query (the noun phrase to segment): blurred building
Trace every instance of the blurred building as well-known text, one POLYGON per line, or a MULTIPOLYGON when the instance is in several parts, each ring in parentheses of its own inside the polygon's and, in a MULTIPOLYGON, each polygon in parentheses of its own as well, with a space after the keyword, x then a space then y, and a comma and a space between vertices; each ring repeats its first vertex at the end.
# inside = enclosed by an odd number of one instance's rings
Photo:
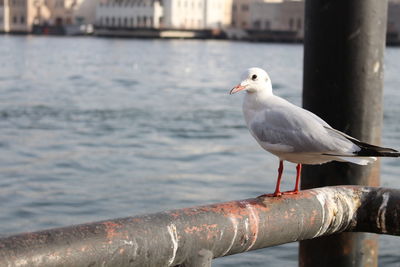
POLYGON ((76 34, 86 30, 80 28, 81 27, 95 23, 95 19, 96 5, 98 0, 44 0, 44 5, 49 11, 49 17, 45 23, 41 23, 40 26, 44 26, 48 25, 60 28, 64 33, 69 34, 76 34))
POLYGON ((40 29, 52 29, 56 28, 64 31, 64 26, 73 25, 78 25, 83 22, 87 22, 90 23, 90 20, 94 21, 95 7, 96 0, 0 0, 0 31, 3 32, 25 33, 32 32, 33 28, 40 29), (89 8, 87 12, 82 12, 84 6, 89 8), (92 3, 90 8, 89 2, 92 3))
POLYGON ((216 28, 220 29, 231 24, 231 0, 166 0, 162 1, 152 0, 101 0, 98 5, 96 11, 96 25, 119 28, 121 27, 128 28, 152 28, 159 29, 163 28, 172 29, 212 29, 216 28))
MULTIPOLYGON (((238 30, 246 30, 246 35, 241 35, 242 38, 246 38, 252 40, 279 41, 302 41, 304 37, 304 0, 233 0, 232 7, 232 28, 238 30)), ((387 28, 387 42, 390 44, 400 45, 400 0, 389 0, 387 28)), ((239 38, 239 36, 235 31, 230 34, 235 38, 239 38)))
POLYGON ((162 13, 163 9, 160 2, 156 0, 100 0, 96 8, 96 23, 98 26, 112 28, 159 28, 162 22, 162 13))
POLYGON ((231 23, 232 27, 242 29, 248 29, 250 26, 249 22, 250 20, 249 6, 258 0, 233 0, 232 5, 232 21, 231 23))
POLYGON ((292 31, 302 31, 303 27, 304 15, 304 2, 301 0, 264 0, 266 1, 254 2, 249 6, 249 28, 259 30, 269 30, 292 31))
POLYGON ((163 27, 173 29, 221 29, 231 25, 231 10, 232 0, 163 0, 164 10, 163 16, 164 20, 163 27))
MULTIPOLYGON (((140 34, 149 37, 161 37, 165 36, 186 37, 190 38, 194 36, 205 38, 209 36, 219 36, 233 38, 272 41, 302 41, 304 34, 304 0, 0 0, 0 32, 62 34, 89 32, 87 25, 96 24, 96 28, 110 31, 125 30, 134 31, 143 30, 140 34), (204 34, 198 35, 201 30, 204 34)), ((390 44, 400 44, 400 0, 389 0, 387 31, 388 29, 387 39, 390 44)))
POLYGON ((302 41, 304 34, 303 26, 304 24, 304 1, 300 0, 265 0, 263 1, 257 1, 250 4, 249 9, 249 15, 248 28, 253 30, 253 38, 256 33, 258 39, 267 38, 265 39, 280 41, 302 41))
POLYGON ((245 35, 241 34, 242 38, 257 40, 276 41, 301 41, 303 37, 304 11, 304 0, 233 0, 232 7, 232 22, 231 35, 240 39, 238 30, 245 30, 247 34, 245 35))
POLYGON ((33 24, 43 20, 43 18, 47 18, 49 15, 48 9, 43 6, 43 0, 0 0, 0 32, 18 32, 23 33, 30 32, 33 24))
POLYGON ((9 9, 8 0, 0 0, 0 32, 8 32, 9 30, 10 25, 9 24, 9 9))
POLYGON ((74 5, 73 16, 73 20, 75 24, 86 25, 91 25, 95 24, 96 18, 96 7, 98 3, 99 0, 83 0, 79 1, 76 1, 78 2, 74 5))

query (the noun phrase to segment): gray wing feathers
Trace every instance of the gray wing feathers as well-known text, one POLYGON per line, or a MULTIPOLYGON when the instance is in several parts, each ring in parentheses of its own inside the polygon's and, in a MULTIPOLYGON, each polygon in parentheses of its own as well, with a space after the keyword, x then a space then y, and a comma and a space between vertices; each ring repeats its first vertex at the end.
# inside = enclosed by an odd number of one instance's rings
POLYGON ((305 152, 312 153, 317 153, 338 152, 342 154, 350 154, 360 148, 343 136, 334 131, 330 131, 331 127, 319 117, 312 113, 293 105, 282 108, 276 107, 270 109, 268 108, 262 113, 254 118, 249 127, 253 135, 261 144, 264 143, 272 145, 283 145, 291 147, 291 151, 301 153, 305 152))

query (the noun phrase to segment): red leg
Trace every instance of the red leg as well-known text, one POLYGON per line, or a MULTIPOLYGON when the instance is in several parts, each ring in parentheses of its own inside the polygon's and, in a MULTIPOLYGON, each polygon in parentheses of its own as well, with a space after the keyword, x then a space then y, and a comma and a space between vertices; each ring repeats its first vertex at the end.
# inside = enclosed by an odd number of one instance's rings
POLYGON ((283 194, 297 194, 299 191, 299 187, 301 175, 302 164, 297 164, 296 169, 297 170, 296 181, 294 190, 292 191, 283 192, 283 194))
POLYGON ((280 187, 281 181, 283 170, 283 160, 280 160, 279 165, 278 172, 278 176, 276 186, 275 193, 274 191, 273 196, 279 196, 283 194, 280 191, 280 187))
POLYGON ((299 191, 299 187, 300 183, 301 175, 302 164, 297 164, 296 169, 297 171, 296 182, 294 191, 297 193, 299 191))
POLYGON ((272 194, 265 194, 258 197, 274 197, 281 196, 282 194, 280 191, 280 186, 283 170, 283 160, 280 160, 279 165, 278 172, 278 176, 276 186, 275 192, 272 194))

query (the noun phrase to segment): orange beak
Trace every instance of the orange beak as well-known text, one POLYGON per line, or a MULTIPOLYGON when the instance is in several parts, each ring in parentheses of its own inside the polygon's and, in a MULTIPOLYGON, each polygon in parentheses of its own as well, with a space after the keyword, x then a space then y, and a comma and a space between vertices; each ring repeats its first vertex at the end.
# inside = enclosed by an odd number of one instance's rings
POLYGON ((243 90, 247 88, 246 87, 239 84, 237 85, 231 89, 230 93, 231 95, 238 92, 243 90))

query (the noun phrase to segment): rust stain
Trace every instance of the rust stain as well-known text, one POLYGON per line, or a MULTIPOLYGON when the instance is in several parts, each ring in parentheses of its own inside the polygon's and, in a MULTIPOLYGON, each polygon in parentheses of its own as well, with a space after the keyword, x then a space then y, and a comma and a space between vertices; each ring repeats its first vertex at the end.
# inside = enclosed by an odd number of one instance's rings
POLYGON ((184 215, 187 216, 192 216, 197 215, 203 213, 207 213, 211 212, 225 216, 229 215, 229 217, 243 218, 248 216, 248 212, 246 208, 247 205, 251 205, 260 210, 267 211, 271 208, 265 205, 262 198, 254 198, 256 199, 251 199, 240 201, 234 201, 217 204, 212 205, 208 206, 202 206, 194 208, 184 208, 180 210, 169 211, 168 214, 174 218, 178 218, 184 215))
POLYGON ((115 238, 116 237, 120 237, 122 233, 118 232, 117 229, 121 227, 121 225, 111 221, 106 221, 108 222, 103 222, 103 225, 105 225, 105 229, 107 236, 108 241, 109 239, 109 243, 111 243, 111 239, 115 238))
POLYGON ((368 238, 363 240, 363 250, 367 252, 363 255, 365 256, 364 265, 366 267, 373 267, 378 266, 378 261, 377 263, 378 256, 377 258, 378 252, 378 244, 376 239, 368 239, 368 238))
POLYGON ((351 253, 352 249, 352 247, 350 246, 345 245, 344 247, 343 245, 342 252, 343 250, 343 255, 349 255, 351 253))
POLYGON ((170 212, 166 212, 171 216, 175 218, 175 219, 180 217, 181 215, 179 211, 168 211, 170 212))
POLYGON ((218 226, 217 224, 202 224, 202 225, 186 227, 184 230, 187 234, 200 234, 200 237, 205 235, 202 234, 206 233, 205 239, 209 240, 213 239, 221 234, 218 226))
POLYGON ((188 227, 184 229, 185 232, 189 234, 193 234, 192 233, 201 231, 201 227, 193 226, 192 227, 188 227))
POLYGON ((222 214, 225 216, 234 217, 240 219, 242 219, 249 216, 249 211, 248 207, 250 206, 256 210, 264 211, 265 212, 270 210, 270 208, 265 205, 264 204, 262 199, 248 199, 250 200, 236 201, 223 203, 218 205, 214 205, 210 206, 209 211, 211 211, 217 213, 222 214))
POLYGON ((169 215, 176 219, 181 217, 184 216, 191 216, 200 214, 206 210, 202 207, 196 207, 194 208, 184 208, 179 210, 175 210, 167 212, 169 215))
POLYGON ((218 205, 214 205, 210 206, 209 211, 216 213, 221 214, 225 216, 229 215, 230 217, 239 218, 241 219, 242 218, 245 216, 247 216, 247 211, 240 206, 239 203, 240 202, 226 202, 228 203, 223 203, 218 205))
POLYGON ((187 233, 190 234, 192 234, 196 232, 209 231, 218 227, 218 225, 216 224, 210 224, 212 225, 206 224, 202 224, 204 225, 196 226, 187 227, 183 230, 187 233))
POLYGON ((285 198, 292 199, 302 199, 309 198, 313 198, 316 196, 311 192, 313 191, 307 190, 300 190, 298 194, 288 195, 284 195, 285 198))
POLYGON ((143 222, 143 219, 141 218, 132 218, 131 221, 137 223, 143 222))

